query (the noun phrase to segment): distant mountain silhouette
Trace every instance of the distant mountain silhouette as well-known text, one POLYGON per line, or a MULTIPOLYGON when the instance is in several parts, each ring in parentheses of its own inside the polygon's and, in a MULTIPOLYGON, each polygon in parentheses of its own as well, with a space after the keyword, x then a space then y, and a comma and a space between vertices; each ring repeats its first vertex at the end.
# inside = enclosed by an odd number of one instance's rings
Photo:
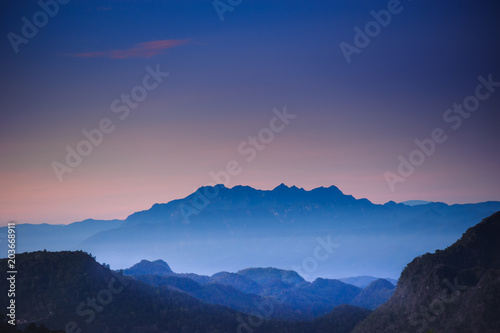
POLYGON ((377 279, 369 284, 366 288, 350 302, 350 304, 356 306, 373 310, 390 299, 393 294, 395 290, 395 286, 390 282, 384 279, 377 279))
MULTIPOLYGON (((23 252, 30 251, 46 250, 50 251, 73 250, 79 249, 79 245, 87 239, 100 232, 118 228, 123 225, 124 221, 120 220, 100 220, 89 219, 65 225, 59 224, 55 225, 49 224, 16 224, 16 230, 24 235, 16 241, 18 249, 23 252)), ((8 242, 0 240, 0 248, 5 250, 1 255, 5 255, 8 242)), ((0 227, 0 236, 6 236, 7 232, 7 227, 0 227)))
POLYGON ((370 310, 345 304, 337 307, 327 314, 319 318, 315 319, 312 323, 304 325, 300 332, 305 333, 327 333, 335 331, 335 332, 350 333, 357 323, 358 323, 364 319, 370 314, 370 310))
MULTIPOLYGON (((379 279, 379 278, 371 276, 358 276, 356 277, 341 278, 337 280, 339 280, 345 283, 351 284, 363 289, 365 288, 371 283, 379 279)), ((395 286, 397 284, 397 280, 395 279, 386 278, 384 279, 390 282, 395 286)))
POLYGON ((263 286, 269 286, 277 281, 281 282, 290 287, 292 287, 304 282, 306 281, 299 275, 294 271, 284 270, 268 267, 270 268, 250 268, 238 271, 237 274, 241 276, 245 277, 263 286))
POLYGON ((415 258, 402 272, 396 291, 389 301, 378 308, 354 329, 353 333, 377 332, 425 332, 429 331, 462 333, 499 332, 500 328, 500 271, 500 211, 470 229, 456 242, 444 250, 439 250, 434 253, 415 258))
POLYGON ((222 272, 212 275, 206 283, 213 283, 232 287, 242 292, 252 294, 258 294, 262 292, 262 286, 248 277, 237 273, 222 272))
MULTIPOLYGON (((281 267, 295 270, 309 282, 320 276, 348 276, 355 272, 391 278, 399 276, 406 263, 416 256, 450 244, 477 221, 500 210, 500 202, 459 205, 436 203, 414 206, 390 202, 380 205, 344 194, 335 186, 317 188, 310 191, 282 184, 271 190, 259 190, 246 186, 226 187, 222 185, 201 188, 185 198, 162 204, 154 204, 150 209, 132 214, 124 221, 86 221, 65 226, 49 226, 17 225, 23 237, 19 239, 18 251, 80 249, 94 254, 100 262, 105 262, 115 269, 129 267, 143 259, 169 258, 169 265, 179 271, 192 272, 208 275, 225 270, 235 271, 248 267, 281 267), (326 260, 320 263, 310 272, 294 269, 313 254, 318 245, 330 243, 329 238, 337 247, 316 250, 326 260), (85 226, 85 232, 74 229, 85 226)), ((0 250, 5 256, 7 242, 0 242, 0 250)), ((5 234, 7 229, 0 227, 0 234, 5 234)))
POLYGON ((406 201, 400 203, 405 205, 412 206, 423 205, 433 203, 432 201, 416 200, 410 200, 406 201))
POLYGON ((155 275, 162 276, 171 275, 173 272, 167 263, 160 259, 152 262, 147 260, 142 260, 142 261, 127 269, 123 270, 123 274, 130 275, 155 275))

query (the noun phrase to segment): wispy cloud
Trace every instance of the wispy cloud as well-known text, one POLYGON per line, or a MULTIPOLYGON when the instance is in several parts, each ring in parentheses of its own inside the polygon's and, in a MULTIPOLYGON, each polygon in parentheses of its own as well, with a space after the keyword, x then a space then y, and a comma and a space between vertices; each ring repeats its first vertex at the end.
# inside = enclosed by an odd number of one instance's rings
POLYGON ((98 58, 100 57, 114 59, 141 58, 150 58, 154 56, 162 53, 166 50, 177 46, 189 43, 189 40, 157 40, 137 44, 133 47, 128 49, 116 50, 102 51, 78 53, 74 54, 66 54, 66 56, 84 58, 98 58))

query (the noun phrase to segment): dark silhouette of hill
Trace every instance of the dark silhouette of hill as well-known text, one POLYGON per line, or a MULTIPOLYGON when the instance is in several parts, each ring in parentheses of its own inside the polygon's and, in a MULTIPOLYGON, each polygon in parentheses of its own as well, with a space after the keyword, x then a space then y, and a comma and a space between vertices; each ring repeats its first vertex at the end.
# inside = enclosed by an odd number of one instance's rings
MULTIPOLYGON (((288 327, 284 327, 273 333, 278 333, 285 332, 290 333, 294 332, 299 333, 350 333, 355 326, 369 315, 371 311, 367 309, 357 307, 345 304, 336 307, 331 311, 323 316, 307 322, 298 322, 288 323, 288 327)), ((258 329, 248 332, 260 332, 260 330, 258 329)))
MULTIPOLYGON (((178 332, 216 332, 233 331, 238 326, 237 313, 227 308, 205 304, 187 295, 164 288, 155 288, 130 278, 122 276, 97 263, 94 259, 84 252, 35 252, 20 254, 16 257, 16 264, 23 270, 17 275, 16 288, 20 292, 16 294, 16 312, 18 321, 42 324, 51 329, 65 329, 72 322, 83 330, 97 332, 163 332, 167 331, 178 332)), ((1 279, 0 285, 1 290, 8 290, 7 279, 1 279)), ((2 306, 6 306, 6 297, 2 297, 2 306)), ((1 265, 6 266, 6 259, 1 259, 1 265)))
POLYGON ((430 330, 437 332, 475 333, 484 332, 500 332, 500 212, 497 212, 472 228, 468 229, 459 240, 444 250, 438 250, 434 253, 415 258, 402 272, 396 291, 389 301, 379 307, 354 329, 353 333, 377 332, 426 332, 430 330))
MULTIPOLYGON (((330 327, 329 332, 342 333, 362 319, 358 308, 339 309, 313 322, 301 322, 279 321, 270 319, 274 311, 281 311, 280 308, 269 307, 268 303, 253 310, 250 315, 223 307, 204 303, 184 293, 171 290, 167 284, 176 284, 180 288, 185 288, 182 284, 190 284, 192 288, 200 288, 194 280, 172 276, 141 276, 145 279, 156 279, 156 287, 112 271, 107 267, 96 262, 94 258, 84 252, 52 252, 40 251, 38 252, 18 254, 16 261, 17 266, 22 268, 22 273, 17 274, 16 287, 16 318, 21 324, 17 327, 27 333, 51 333, 55 329, 71 331, 119 333, 142 332, 152 333, 169 332, 197 332, 202 333, 231 332, 290 333, 317 332, 314 325, 325 325, 329 322, 342 325, 330 327), (269 309, 269 313, 254 315, 265 308, 269 309), (161 283, 166 279, 175 279, 175 282, 161 283)), ((222 292, 231 287, 214 284, 207 284, 208 289, 222 292)), ((8 289, 8 281, 4 278, 0 283, 0 288, 8 289)), ((2 296, 0 306, 6 306, 7 299, 2 296)), ((0 265, 6 265, 6 259, 1 259, 0 265)), ((0 327, 4 328, 6 321, 2 321, 0 327)))
POLYGON ((356 325, 364 319, 370 314, 370 310, 345 304, 337 307, 326 315, 316 319, 311 324, 305 325, 302 332, 321 333, 328 333, 335 330, 335 332, 350 333, 356 325))
POLYGON ((50 330, 43 325, 39 326, 33 323, 28 324, 22 326, 27 326, 23 329, 20 329, 19 326, 15 326, 8 323, 8 318, 4 317, 6 316, 2 314, 0 316, 0 332, 5 333, 66 333, 62 330, 50 330))
POLYGON ((390 299, 393 294, 395 290, 395 286, 390 282, 384 279, 378 279, 372 282, 357 295, 350 303, 352 305, 373 310, 390 299))

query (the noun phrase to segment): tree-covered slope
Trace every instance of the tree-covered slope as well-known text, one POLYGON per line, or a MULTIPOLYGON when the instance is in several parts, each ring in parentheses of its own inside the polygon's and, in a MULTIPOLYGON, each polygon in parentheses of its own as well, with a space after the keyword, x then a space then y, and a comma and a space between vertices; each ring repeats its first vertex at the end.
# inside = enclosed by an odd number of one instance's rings
POLYGON ((378 332, 396 333, 405 332, 426 332, 431 329, 437 332, 471 333, 500 332, 500 212, 497 212, 472 228, 469 228, 462 238, 444 250, 415 258, 403 271, 399 280, 396 292, 388 302, 382 305, 356 327, 353 333, 378 332))

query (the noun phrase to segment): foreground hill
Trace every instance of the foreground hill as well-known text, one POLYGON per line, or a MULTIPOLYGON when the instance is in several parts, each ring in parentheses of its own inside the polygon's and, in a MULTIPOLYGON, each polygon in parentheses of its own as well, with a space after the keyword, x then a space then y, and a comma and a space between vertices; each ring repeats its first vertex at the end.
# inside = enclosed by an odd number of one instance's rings
MULTIPOLYGON (((342 326, 330 328, 329 333, 347 333, 346 328, 353 327, 366 316, 366 310, 353 307, 334 311, 314 322, 290 322, 271 320, 272 313, 279 310, 264 302, 254 308, 251 315, 235 311, 225 307, 206 304, 184 293, 177 292, 160 285, 153 287, 131 278, 112 271, 84 252, 43 252, 18 254, 16 264, 19 269, 16 282, 16 312, 18 327, 26 332, 37 332, 46 333, 50 330, 62 329, 68 332, 96 332, 119 333, 163 333, 167 332, 186 333, 246 332, 275 333, 290 333, 319 332, 314 329, 316 324, 325 325, 329 322, 336 323, 341 322, 342 326)), ((1 290, 8 290, 8 281, 3 278, 0 282, 1 290)), ((0 299, 2 308, 7 306, 7 298, 4 293, 0 299)), ((156 279, 173 278, 166 276, 152 276, 156 279)), ((6 266, 6 259, 1 259, 0 265, 6 266)), ((5 320, 1 321, 0 328, 5 328, 5 320)), ((195 281, 183 278, 194 283, 195 281)))
MULTIPOLYGON (((17 266, 21 270, 17 277, 16 286, 16 309, 18 322, 43 324, 50 329, 64 329, 71 331, 70 327, 79 328, 88 332, 193 332, 200 331, 200 327, 205 327, 204 332, 221 332, 233 330, 238 326, 237 313, 226 308, 207 305, 185 294, 161 288, 154 288, 129 278, 114 273, 107 268, 99 264, 87 254, 82 252, 36 252, 17 255, 16 261, 17 266)), ((8 290, 6 279, 1 279, 0 284, 1 290, 8 290)), ((7 298, 2 296, 2 307, 6 306, 7 298)), ((7 260, 0 260, 0 264, 5 267, 7 260)))
POLYGON ((340 305, 334 309, 328 314, 315 320, 309 325, 305 325, 302 331, 304 333, 308 332, 315 333, 329 333, 334 331, 346 333, 350 333, 357 323, 360 322, 370 314, 370 310, 350 305, 340 305))
POLYGON ((489 333, 500 332, 500 211, 471 228, 454 244, 442 251, 416 258, 404 269, 398 282, 397 290, 389 301, 378 308, 354 329, 353 333, 371 332, 375 333, 424 332, 431 330, 435 332, 474 333, 489 333))
POLYGON ((1 314, 0 317, 0 332, 5 333, 67 333, 63 330, 50 330, 43 325, 37 326, 36 324, 32 323, 28 325, 27 326, 24 330, 19 329, 15 326, 12 325, 8 323, 8 318, 1 314))

